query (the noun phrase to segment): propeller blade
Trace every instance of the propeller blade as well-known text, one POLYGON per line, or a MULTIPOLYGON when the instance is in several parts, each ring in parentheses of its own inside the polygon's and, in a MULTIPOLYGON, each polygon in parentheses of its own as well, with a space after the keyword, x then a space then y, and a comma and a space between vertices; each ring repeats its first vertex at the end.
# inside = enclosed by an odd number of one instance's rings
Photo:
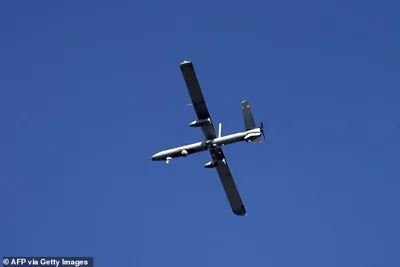
POLYGON ((264 126, 262 120, 260 124, 262 125, 260 127, 262 135, 263 135, 264 141, 266 138, 265 137, 264 130, 264 126))

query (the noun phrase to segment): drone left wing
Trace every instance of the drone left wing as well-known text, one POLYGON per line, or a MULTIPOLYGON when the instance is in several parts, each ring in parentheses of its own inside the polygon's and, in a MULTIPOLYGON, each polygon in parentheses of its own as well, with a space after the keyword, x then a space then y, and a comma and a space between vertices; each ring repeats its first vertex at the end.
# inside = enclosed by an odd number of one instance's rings
POLYGON ((246 210, 235 183, 229 167, 224 154, 221 148, 216 148, 211 150, 210 150, 213 160, 220 161, 220 163, 215 166, 227 197, 233 212, 235 215, 242 216, 246 215, 246 210))
POLYGON ((213 124, 206 104, 202 93, 201 88, 196 75, 192 62, 188 61, 184 61, 180 66, 181 71, 185 81, 191 100, 199 121, 203 121, 201 128, 206 139, 206 140, 210 140, 216 138, 216 132, 213 124))

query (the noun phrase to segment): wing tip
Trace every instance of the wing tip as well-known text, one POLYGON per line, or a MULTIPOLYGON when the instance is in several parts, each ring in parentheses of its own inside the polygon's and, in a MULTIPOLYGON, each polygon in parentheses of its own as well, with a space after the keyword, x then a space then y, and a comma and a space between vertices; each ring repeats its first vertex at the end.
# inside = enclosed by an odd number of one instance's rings
POLYGON ((238 216, 247 216, 247 214, 246 209, 242 206, 241 208, 237 209, 232 209, 233 213, 238 216))
POLYGON ((190 61, 185 60, 185 62, 184 60, 181 64, 180 62, 180 66, 182 66, 192 64, 192 62, 190 61))

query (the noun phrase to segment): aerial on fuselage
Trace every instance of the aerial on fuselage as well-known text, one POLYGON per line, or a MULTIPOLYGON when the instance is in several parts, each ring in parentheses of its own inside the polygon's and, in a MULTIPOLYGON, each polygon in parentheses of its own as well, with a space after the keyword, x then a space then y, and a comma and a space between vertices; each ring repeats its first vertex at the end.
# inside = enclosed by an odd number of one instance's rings
POLYGON ((259 127, 256 126, 252 113, 249 102, 245 100, 241 104, 244 122, 244 131, 222 136, 222 123, 219 124, 218 136, 215 129, 201 90, 192 62, 188 61, 184 61, 180 66, 181 71, 184 79, 195 111, 198 119, 189 124, 190 127, 197 127, 201 129, 205 138, 203 141, 181 146, 158 152, 152 156, 152 161, 164 161, 168 164, 173 158, 185 157, 199 152, 208 151, 211 155, 212 160, 204 165, 205 168, 216 168, 218 174, 231 207, 234 214, 242 216, 246 214, 246 210, 244 206, 232 176, 227 162, 223 152, 222 147, 241 142, 246 142, 260 144, 262 143, 261 135, 265 140, 264 127, 262 121, 259 127))

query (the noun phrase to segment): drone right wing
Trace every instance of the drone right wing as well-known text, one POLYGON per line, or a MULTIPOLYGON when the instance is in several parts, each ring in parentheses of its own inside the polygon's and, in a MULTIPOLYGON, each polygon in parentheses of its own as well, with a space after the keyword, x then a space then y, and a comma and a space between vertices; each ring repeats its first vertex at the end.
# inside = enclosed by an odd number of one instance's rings
POLYGON ((221 162, 216 165, 217 171, 227 197, 233 212, 235 215, 242 216, 246 215, 246 210, 243 203, 234 180, 227 162, 223 152, 221 148, 215 148, 210 151, 212 156, 213 160, 217 160, 221 162))

